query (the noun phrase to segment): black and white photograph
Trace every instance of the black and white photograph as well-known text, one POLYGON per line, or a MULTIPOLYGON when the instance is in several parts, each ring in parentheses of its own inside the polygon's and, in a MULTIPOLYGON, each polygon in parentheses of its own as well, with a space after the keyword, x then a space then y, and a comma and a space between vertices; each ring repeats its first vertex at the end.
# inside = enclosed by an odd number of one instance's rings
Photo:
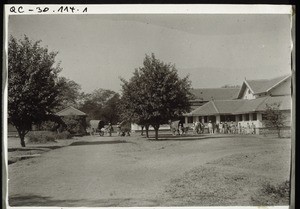
POLYGON ((168 5, 157 11, 143 12, 135 9, 148 7, 136 5, 127 12, 116 12, 113 5, 108 12, 94 12, 93 5, 77 7, 33 6, 38 14, 32 14, 28 5, 21 8, 9 6, 6 24, 6 67, 5 136, 7 187, 7 204, 11 207, 141 207, 276 206, 289 207, 291 199, 291 184, 293 136, 293 90, 294 74, 292 54, 294 46, 292 12, 275 12, 273 8, 292 11, 292 6, 266 6, 256 12, 247 12, 247 6, 239 12, 229 13, 224 5, 224 11, 202 12, 200 5, 190 6, 191 10, 179 8, 174 12, 168 12, 168 5))

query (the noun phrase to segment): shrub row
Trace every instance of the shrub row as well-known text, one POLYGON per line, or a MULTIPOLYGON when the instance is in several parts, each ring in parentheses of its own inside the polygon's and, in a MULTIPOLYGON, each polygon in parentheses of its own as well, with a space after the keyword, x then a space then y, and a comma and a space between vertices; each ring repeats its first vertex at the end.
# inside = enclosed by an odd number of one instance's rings
POLYGON ((41 143, 54 142, 58 139, 71 139, 72 137, 72 135, 67 131, 62 132, 60 133, 49 131, 32 131, 34 132, 30 132, 27 134, 28 142, 33 143, 41 143))

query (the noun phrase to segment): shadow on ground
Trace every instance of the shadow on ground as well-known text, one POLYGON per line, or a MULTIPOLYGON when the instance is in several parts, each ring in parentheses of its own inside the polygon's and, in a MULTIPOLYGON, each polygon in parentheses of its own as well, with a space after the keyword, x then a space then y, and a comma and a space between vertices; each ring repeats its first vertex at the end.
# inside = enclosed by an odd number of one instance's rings
POLYGON ((148 140, 155 141, 182 141, 197 140, 201 140, 213 138, 226 138, 231 137, 229 138, 237 137, 241 137, 241 135, 191 135, 179 136, 166 135, 159 137, 157 140, 153 137, 148 138, 148 140))
POLYGON ((126 143, 128 142, 124 140, 115 140, 113 141, 82 141, 74 142, 71 144, 70 145, 70 146, 74 146, 89 145, 95 145, 110 144, 126 143))
POLYGON ((27 147, 22 147, 12 148, 8 148, 8 152, 19 151, 26 151, 41 150, 46 150, 44 149, 52 150, 64 147, 65 146, 53 146, 49 145, 51 146, 43 146, 27 147))
POLYGON ((45 206, 68 207, 75 207, 73 206, 80 207, 105 207, 128 206, 159 206, 159 205, 158 201, 154 200, 141 199, 121 198, 123 199, 113 198, 108 199, 88 200, 81 199, 71 200, 60 200, 52 199, 51 197, 34 195, 21 195, 17 196, 14 196, 9 198, 9 205, 12 206, 45 206))

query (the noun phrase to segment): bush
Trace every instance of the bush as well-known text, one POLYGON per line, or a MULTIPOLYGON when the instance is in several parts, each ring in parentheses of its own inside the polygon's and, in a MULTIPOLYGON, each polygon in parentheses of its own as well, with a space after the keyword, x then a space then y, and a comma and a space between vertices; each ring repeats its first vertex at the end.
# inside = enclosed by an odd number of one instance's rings
POLYGON ((41 143, 56 142, 57 139, 71 139, 72 137, 72 136, 68 131, 64 131, 60 133, 53 132, 49 131, 33 131, 35 132, 30 132, 27 134, 28 142, 31 143, 41 143))
POLYGON ((30 132, 27 134, 28 142, 31 143, 41 143, 54 142, 56 141, 55 134, 54 132, 48 131, 33 131, 35 132, 30 132))
POLYGON ((286 181, 282 183, 277 185, 273 185, 268 182, 263 184, 262 188, 260 190, 256 195, 251 198, 254 204, 257 205, 261 206, 270 205, 289 205, 290 193, 290 181, 286 181))
POLYGON ((62 131, 64 132, 58 133, 56 135, 56 139, 71 139, 72 138, 72 134, 71 133, 67 131, 62 131))

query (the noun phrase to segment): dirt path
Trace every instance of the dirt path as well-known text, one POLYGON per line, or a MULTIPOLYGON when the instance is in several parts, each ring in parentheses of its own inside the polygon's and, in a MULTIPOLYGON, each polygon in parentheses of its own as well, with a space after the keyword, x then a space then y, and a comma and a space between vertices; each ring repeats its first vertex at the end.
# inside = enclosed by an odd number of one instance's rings
POLYGON ((176 178, 191 169, 217 159, 237 153, 244 153, 262 150, 280 149, 290 145, 285 141, 248 137, 244 138, 236 137, 227 137, 211 138, 204 137, 200 139, 192 138, 157 141, 152 141, 135 137, 126 138, 110 137, 94 137, 88 136, 70 146, 48 152, 37 158, 17 162, 9 166, 9 195, 11 199, 11 205, 60 206, 160 206, 160 196, 172 178, 176 178))

